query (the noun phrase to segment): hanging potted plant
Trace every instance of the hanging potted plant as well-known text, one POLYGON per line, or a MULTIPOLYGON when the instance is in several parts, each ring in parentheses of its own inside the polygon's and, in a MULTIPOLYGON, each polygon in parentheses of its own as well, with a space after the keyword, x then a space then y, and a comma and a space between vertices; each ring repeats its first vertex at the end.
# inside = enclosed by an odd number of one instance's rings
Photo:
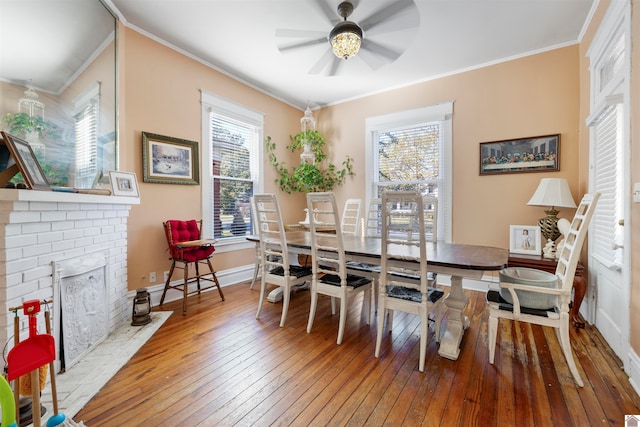
POLYGON ((291 137, 291 142, 286 148, 292 152, 303 150, 300 164, 290 169, 285 162, 278 162, 275 153, 276 143, 271 141, 271 137, 267 137, 266 144, 266 150, 270 164, 274 166, 279 176, 275 181, 279 186, 281 190, 287 193, 300 192, 330 191, 337 185, 343 185, 347 176, 353 176, 352 165, 352 158, 348 156, 342 163, 342 167, 338 168, 332 163, 323 166, 327 156, 324 152, 325 139, 320 132, 314 129, 302 131, 291 137))

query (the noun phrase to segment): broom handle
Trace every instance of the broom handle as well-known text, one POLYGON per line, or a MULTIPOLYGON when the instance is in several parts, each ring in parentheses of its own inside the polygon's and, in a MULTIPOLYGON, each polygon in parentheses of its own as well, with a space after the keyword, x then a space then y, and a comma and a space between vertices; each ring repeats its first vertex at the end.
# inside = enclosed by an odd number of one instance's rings
MULTIPOLYGON (((16 415, 16 426, 19 427, 20 421, 20 406, 19 402, 20 400, 19 396, 20 382, 20 377, 16 377, 13 382, 14 390, 14 396, 16 415)), ((15 310, 14 323, 14 348, 19 342, 19 318, 17 314, 17 310, 15 310)))
MULTIPOLYGON (((52 398, 52 402, 53 406, 54 416, 58 415, 58 410, 57 391, 55 378, 54 367, 54 360, 49 363, 50 378, 52 398)), ((51 334, 51 329, 50 312, 47 310, 45 310, 45 320, 46 330, 47 334, 51 334)))

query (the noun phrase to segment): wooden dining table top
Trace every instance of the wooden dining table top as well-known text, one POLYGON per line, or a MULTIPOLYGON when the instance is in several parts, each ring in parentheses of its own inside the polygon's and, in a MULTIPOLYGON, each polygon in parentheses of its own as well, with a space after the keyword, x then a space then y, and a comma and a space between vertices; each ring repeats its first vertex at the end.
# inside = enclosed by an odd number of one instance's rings
MULTIPOLYGON (((493 271, 500 270, 508 264, 508 249, 475 245, 439 242, 435 243, 427 242, 426 248, 427 254, 427 260, 430 265, 448 268, 479 271, 493 271)), ((365 258, 371 258, 372 263, 377 263, 381 257, 381 238, 347 235, 343 235, 344 250, 347 255, 365 258)), ((286 231, 287 243, 292 250, 307 251, 311 249, 311 233, 307 231, 286 231)), ((390 248, 390 253, 401 259, 406 256, 411 256, 417 251, 416 247, 401 245, 395 245, 390 248)), ((259 236, 248 236, 248 241, 259 242, 259 236)))

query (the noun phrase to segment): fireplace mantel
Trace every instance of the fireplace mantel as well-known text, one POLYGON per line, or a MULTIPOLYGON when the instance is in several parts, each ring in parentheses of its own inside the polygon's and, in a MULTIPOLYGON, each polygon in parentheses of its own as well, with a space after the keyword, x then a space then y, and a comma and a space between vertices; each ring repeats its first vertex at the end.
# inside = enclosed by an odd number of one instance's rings
MULTIPOLYGON (((26 300, 46 300, 54 298, 53 262, 78 259, 93 254, 100 254, 106 258, 106 280, 109 317, 109 332, 113 331, 130 317, 131 308, 128 299, 127 262, 127 223, 129 212, 133 205, 140 204, 140 198, 32 190, 0 189, 0 343, 7 343, 13 334, 13 313, 8 311, 9 307, 20 306, 26 300)), ((25 316, 20 313, 22 324, 22 339, 26 337, 25 316)))
POLYGON ((5 201, 45 202, 82 203, 122 204, 123 205, 135 205, 140 204, 140 198, 136 197, 112 196, 74 193, 55 191, 42 191, 32 190, 10 189, 0 189, 0 202, 5 201))

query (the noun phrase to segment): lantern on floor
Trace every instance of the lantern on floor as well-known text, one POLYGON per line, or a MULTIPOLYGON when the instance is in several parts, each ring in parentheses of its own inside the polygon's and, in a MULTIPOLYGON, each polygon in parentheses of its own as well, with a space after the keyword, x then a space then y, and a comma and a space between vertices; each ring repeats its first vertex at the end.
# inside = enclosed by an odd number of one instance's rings
POLYGON ((132 322, 131 325, 134 326, 138 326, 145 325, 151 322, 150 314, 151 310, 150 295, 146 288, 137 289, 136 294, 133 300, 132 322))

